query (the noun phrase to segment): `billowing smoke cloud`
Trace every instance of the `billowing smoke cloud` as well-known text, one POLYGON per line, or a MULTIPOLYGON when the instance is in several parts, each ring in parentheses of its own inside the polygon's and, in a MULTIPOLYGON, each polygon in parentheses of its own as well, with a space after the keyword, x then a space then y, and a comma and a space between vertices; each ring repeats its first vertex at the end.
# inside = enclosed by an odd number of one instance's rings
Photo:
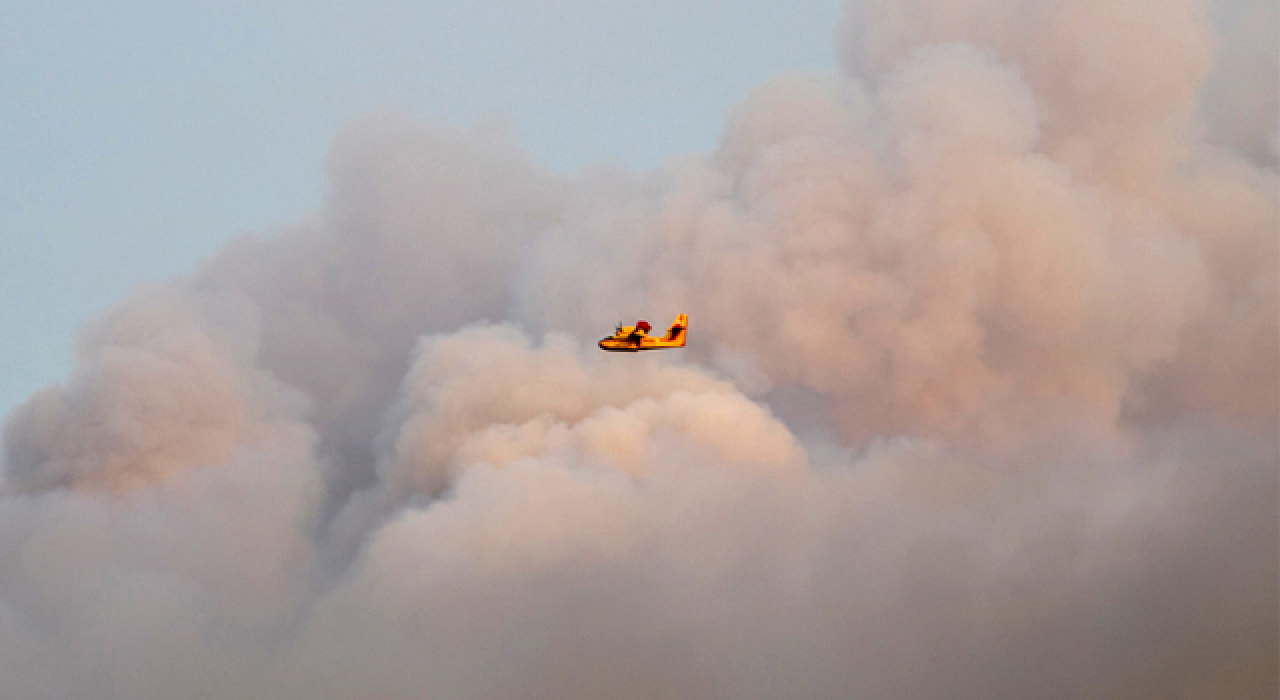
POLYGON ((868 0, 847 6, 840 75, 779 78, 759 88, 729 115, 719 148, 646 175, 602 167, 571 179, 546 173, 499 129, 460 130, 382 113, 363 119, 335 139, 326 207, 290 230, 237 240, 188 277, 138 293, 84 331, 75 374, 20 406, 5 422, 0 509, 0 696, 28 698, 773 698, 1274 697, 1277 685, 1278 335, 1275 8, 1258 2, 1207 7, 1188 0, 868 0), (604 355, 590 343, 620 319, 644 315, 659 326, 680 311, 691 313, 690 347, 657 357, 604 355))

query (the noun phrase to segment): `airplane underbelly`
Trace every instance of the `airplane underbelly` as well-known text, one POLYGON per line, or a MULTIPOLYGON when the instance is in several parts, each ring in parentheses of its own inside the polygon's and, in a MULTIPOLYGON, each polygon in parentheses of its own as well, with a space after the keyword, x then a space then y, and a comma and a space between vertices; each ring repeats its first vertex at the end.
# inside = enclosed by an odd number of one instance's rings
POLYGON ((635 352, 682 347, 684 345, 666 341, 662 339, 656 339, 646 338, 639 341, 628 339, 620 339, 613 337, 607 337, 598 341, 598 347, 603 350, 613 352, 635 352))

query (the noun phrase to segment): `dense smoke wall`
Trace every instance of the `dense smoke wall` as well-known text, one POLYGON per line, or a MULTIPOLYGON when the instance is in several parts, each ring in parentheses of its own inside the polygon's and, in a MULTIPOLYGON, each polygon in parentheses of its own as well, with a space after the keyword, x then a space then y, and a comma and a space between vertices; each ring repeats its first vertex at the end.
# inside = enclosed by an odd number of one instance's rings
POLYGON ((82 332, 74 374, 32 397, 5 420, 0 498, 0 696, 20 698, 1143 698, 1274 697, 1277 688, 1278 254, 1276 10, 1273 4, 1176 0, 871 0, 847 4, 839 75, 776 78, 729 113, 718 149, 642 175, 604 166, 567 178, 546 172, 500 129, 461 130, 386 113, 363 118, 334 139, 325 208, 290 229, 236 240, 187 277, 139 291, 82 332), (664 324, 678 312, 691 314, 690 347, 657 357, 605 355, 592 346, 620 317, 664 324))

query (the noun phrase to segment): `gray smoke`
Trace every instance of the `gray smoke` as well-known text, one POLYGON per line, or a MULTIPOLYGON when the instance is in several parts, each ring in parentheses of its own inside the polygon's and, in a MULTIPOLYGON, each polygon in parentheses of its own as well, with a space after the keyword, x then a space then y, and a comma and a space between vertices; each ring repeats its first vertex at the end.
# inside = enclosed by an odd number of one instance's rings
POLYGON ((1169 0, 871 0, 847 5, 840 75, 778 77, 730 112, 718 149, 641 175, 604 165, 572 178, 546 172, 499 128, 459 129, 382 112, 352 125, 334 140, 325 208, 288 230, 237 239, 190 276, 138 292, 84 331, 73 376, 22 404, 5 422, 0 507, 0 696, 22 698, 1273 698, 1277 688, 1277 491, 1280 486, 1276 8, 1264 3, 1169 0), (656 357, 605 355, 592 346, 619 319, 643 315, 659 327, 680 311, 691 314, 690 347, 656 357))

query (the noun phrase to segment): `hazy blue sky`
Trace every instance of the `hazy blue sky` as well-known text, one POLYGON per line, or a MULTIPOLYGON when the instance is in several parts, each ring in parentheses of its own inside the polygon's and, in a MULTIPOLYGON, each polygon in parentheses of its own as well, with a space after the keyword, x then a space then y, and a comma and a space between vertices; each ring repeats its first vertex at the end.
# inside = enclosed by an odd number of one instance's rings
POLYGON ((668 156, 713 148, 725 110, 770 74, 832 70, 839 0, 648 0, 486 0, 468 3, 394 0, 354 3, 270 2, 0 2, 0 353, 0 417, 33 391, 68 375, 76 329, 136 286, 186 272, 233 234, 276 227, 299 218, 321 203, 327 142, 343 123, 387 104, 464 125, 499 113, 511 118, 522 141, 545 164, 565 172, 602 159, 644 168, 658 165, 668 156))

